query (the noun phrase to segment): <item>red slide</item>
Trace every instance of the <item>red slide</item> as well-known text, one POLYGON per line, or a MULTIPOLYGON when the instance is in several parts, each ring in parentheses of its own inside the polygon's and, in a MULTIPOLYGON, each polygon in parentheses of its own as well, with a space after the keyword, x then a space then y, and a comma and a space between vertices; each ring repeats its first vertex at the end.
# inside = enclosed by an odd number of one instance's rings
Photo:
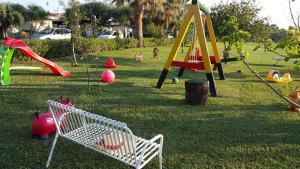
POLYGON ((49 67, 52 72, 56 75, 60 76, 67 77, 71 75, 70 72, 67 71, 63 69, 58 65, 57 64, 42 57, 33 52, 22 40, 16 39, 8 39, 4 41, 3 40, 3 45, 20 50, 24 55, 32 59, 32 60, 36 60, 44 64, 49 67))

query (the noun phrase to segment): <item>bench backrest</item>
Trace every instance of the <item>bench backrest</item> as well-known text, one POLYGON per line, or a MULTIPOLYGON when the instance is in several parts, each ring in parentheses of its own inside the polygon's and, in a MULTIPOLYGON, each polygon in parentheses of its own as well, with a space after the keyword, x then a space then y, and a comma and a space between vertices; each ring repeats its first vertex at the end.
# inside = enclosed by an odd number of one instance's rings
POLYGON ((115 158, 122 159, 122 161, 136 161, 136 142, 132 133, 125 123, 114 120, 98 115, 93 114, 88 112, 53 101, 48 100, 49 110, 52 114, 56 125, 58 134, 62 136, 84 145, 90 147, 115 158))

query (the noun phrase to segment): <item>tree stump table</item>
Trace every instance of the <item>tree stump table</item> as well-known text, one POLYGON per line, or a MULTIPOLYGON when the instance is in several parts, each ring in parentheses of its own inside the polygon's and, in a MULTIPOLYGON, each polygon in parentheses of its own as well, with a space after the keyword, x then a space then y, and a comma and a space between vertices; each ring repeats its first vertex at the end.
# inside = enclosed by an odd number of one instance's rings
POLYGON ((194 105, 206 106, 208 103, 208 97, 210 92, 209 85, 209 81, 195 80, 187 80, 189 81, 185 81, 185 101, 187 104, 194 105))

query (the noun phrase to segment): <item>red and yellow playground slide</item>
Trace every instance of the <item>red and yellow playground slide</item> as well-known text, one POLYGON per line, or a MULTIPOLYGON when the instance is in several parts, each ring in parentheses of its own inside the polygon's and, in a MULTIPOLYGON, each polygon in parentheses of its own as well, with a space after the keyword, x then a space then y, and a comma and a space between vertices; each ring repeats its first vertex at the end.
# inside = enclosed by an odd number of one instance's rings
POLYGON ((25 44, 22 40, 16 39, 8 39, 4 41, 3 40, 3 45, 16 49, 20 51, 26 56, 32 59, 32 60, 36 60, 41 63, 49 67, 52 72, 56 75, 60 76, 67 77, 71 75, 70 72, 67 71, 61 68, 60 66, 53 62, 42 57, 38 55, 29 48, 26 43, 25 44))

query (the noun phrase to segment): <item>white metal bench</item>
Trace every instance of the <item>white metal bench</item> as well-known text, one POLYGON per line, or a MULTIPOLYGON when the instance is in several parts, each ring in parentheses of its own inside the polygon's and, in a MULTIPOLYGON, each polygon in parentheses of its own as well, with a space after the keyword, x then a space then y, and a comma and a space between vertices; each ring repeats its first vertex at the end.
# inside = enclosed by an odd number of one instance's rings
POLYGON ((149 140, 144 139, 140 137, 135 136, 127 126, 125 123, 120 122, 101 116, 97 115, 78 109, 64 105, 54 101, 49 100, 48 103, 49 107, 49 111, 53 114, 55 123, 58 130, 57 130, 49 155, 46 165, 46 168, 48 168, 51 160, 58 136, 63 137, 89 148, 113 158, 125 163, 138 169, 140 169, 145 166, 148 162, 156 156, 159 156, 159 167, 162 168, 162 158, 163 136, 160 134, 149 140))

